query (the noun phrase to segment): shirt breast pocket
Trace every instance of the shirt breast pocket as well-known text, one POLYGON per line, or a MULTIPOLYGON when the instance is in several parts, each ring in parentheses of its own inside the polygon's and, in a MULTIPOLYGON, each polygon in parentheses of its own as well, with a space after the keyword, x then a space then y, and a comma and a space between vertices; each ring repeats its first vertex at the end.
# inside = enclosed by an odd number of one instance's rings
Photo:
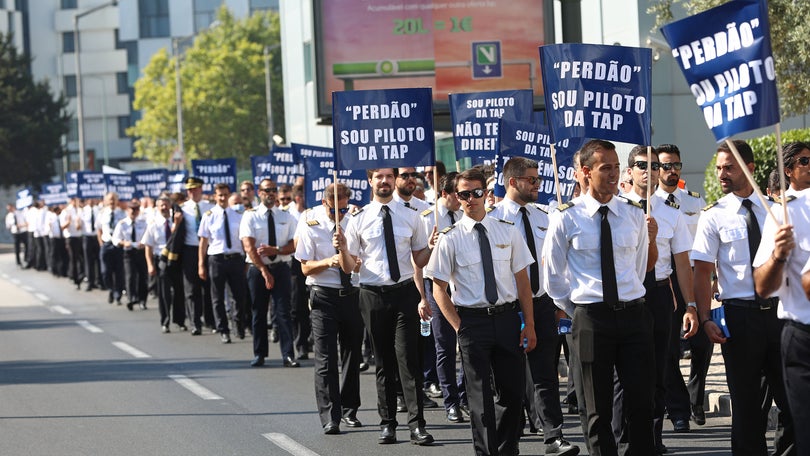
POLYGON ((720 241, 724 244, 727 244, 729 248, 729 259, 731 263, 746 263, 750 260, 747 228, 743 227, 736 227, 732 228, 728 228, 720 229, 719 234, 720 241))
POLYGON ((582 251, 595 250, 600 249, 600 240, 599 236, 594 235, 580 234, 580 235, 573 237, 571 241, 571 245, 573 249, 582 251))
POLYGON ((395 240, 397 247, 397 249, 410 250, 410 245, 413 232, 407 228, 394 226, 393 228, 393 232, 395 240))

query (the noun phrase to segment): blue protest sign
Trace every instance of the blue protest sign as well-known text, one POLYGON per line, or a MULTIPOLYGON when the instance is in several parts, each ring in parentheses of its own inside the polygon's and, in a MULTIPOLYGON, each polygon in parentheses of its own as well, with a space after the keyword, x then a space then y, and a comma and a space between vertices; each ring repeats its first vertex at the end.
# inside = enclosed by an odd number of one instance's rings
POLYGON ((114 192, 117 194, 120 201, 129 201, 135 197, 135 187, 133 179, 131 175, 127 173, 128 174, 103 174, 108 192, 114 192))
POLYGON ((188 176, 188 172, 185 170, 179 170, 175 171, 167 171, 167 190, 171 193, 181 193, 185 194, 185 185, 184 183, 188 176))
POLYGON ((32 205, 34 201, 34 196, 30 188, 26 186, 26 188, 21 189, 16 192, 16 198, 15 205, 16 209, 23 209, 32 205))
POLYGON ((498 123, 501 118, 518 121, 531 122, 533 110, 533 92, 528 89, 524 90, 449 94, 450 109, 456 155, 457 160, 472 158, 474 164, 480 161, 476 159, 493 160, 497 153, 498 123))
POLYGON ((228 184, 231 192, 236 192, 236 158, 225 158, 221 159, 192 160, 192 174, 204 180, 203 189, 203 193, 208 194, 213 194, 215 185, 221 183, 228 184))
POLYGON ((269 155, 270 159, 271 167, 269 171, 269 176, 273 181, 279 185, 287 184, 292 186, 297 178, 304 175, 304 169, 300 159, 291 147, 283 147, 275 146, 269 155))
POLYGON ((708 126, 718 142, 739 133, 775 124, 780 120, 775 68, 771 47, 767 5, 764 0, 735 0, 690 17, 666 25, 661 30, 672 50, 672 54, 682 71, 708 126))
POLYGON ((274 175, 271 173, 273 165, 273 159, 268 155, 266 156, 251 156, 251 165, 254 185, 258 186, 263 179, 271 179, 272 181, 274 175))
POLYGON ((505 164, 510 158, 519 156, 529 158, 538 162, 538 174, 543 180, 540 185, 537 202, 546 205, 556 200, 556 193, 554 173, 556 172, 560 183, 560 193, 563 200, 568 200, 573 191, 576 181, 574 177, 573 155, 585 142, 585 138, 574 138, 561 140, 555 144, 555 150, 557 169, 554 168, 551 155, 551 135, 548 127, 530 123, 510 121, 503 119, 500 125, 500 150, 498 154, 495 171, 496 178, 495 195, 501 197, 505 195, 503 176, 501 172, 505 164))
MULTIPOLYGON (((314 207, 322 203, 325 188, 333 182, 334 172, 334 149, 293 143, 291 144, 297 156, 301 157, 305 171, 305 195, 307 207, 314 207)), ((349 203, 362 206, 370 201, 370 188, 365 170, 343 170, 338 171, 338 181, 348 186, 352 191, 349 203)))
POLYGON ((77 171, 75 172, 70 172, 66 174, 66 188, 69 198, 77 197, 83 199, 99 199, 103 198, 106 192, 106 184, 103 172, 87 171, 77 171))
POLYGON ((430 88, 394 89, 333 92, 333 129, 336 158, 338 169, 364 169, 426 166, 434 164, 434 145, 435 141, 433 127, 432 92, 430 88))
POLYGON ((51 183, 47 184, 43 184, 41 188, 40 198, 43 200, 45 205, 50 206, 62 204, 66 204, 68 201, 67 191, 64 183, 51 183))
POLYGON ((646 145, 651 145, 651 76, 652 64, 651 49, 587 44, 554 44, 540 47, 540 57, 547 117, 552 136, 555 141, 573 138, 594 138, 646 145))
POLYGON ((145 170, 132 171, 131 174, 135 188, 135 193, 153 198, 156 198, 167 189, 167 177, 168 173, 166 169, 162 168, 145 170))

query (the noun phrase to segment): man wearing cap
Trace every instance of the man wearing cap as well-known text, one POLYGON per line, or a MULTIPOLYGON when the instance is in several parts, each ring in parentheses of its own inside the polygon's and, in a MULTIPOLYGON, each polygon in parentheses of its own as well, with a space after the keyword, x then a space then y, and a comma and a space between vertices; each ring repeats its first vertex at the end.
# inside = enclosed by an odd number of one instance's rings
POLYGON ((186 179, 185 186, 189 199, 181 206, 186 229, 182 258, 183 280, 186 302, 186 311, 192 327, 191 336, 202 334, 202 326, 203 304, 204 300, 210 301, 210 292, 208 282, 201 279, 198 274, 198 255, 199 243, 198 230, 203 214, 212 208, 212 204, 202 199, 203 192, 202 187, 204 182, 200 177, 191 176, 186 179))

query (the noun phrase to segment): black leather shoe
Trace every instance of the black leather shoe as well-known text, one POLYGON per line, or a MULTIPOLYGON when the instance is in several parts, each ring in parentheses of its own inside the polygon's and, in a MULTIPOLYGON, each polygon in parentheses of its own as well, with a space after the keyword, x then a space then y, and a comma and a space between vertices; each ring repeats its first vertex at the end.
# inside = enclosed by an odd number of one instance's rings
POLYGON ((308 353, 304 352, 301 352, 297 357, 298 360, 308 360, 309 358, 308 353))
POLYGON ((143 310, 147 310, 147 306, 146 301, 142 301, 140 304, 141 309, 143 310))
POLYGON ((378 444, 392 444, 397 442, 396 435, 396 431, 395 426, 391 425, 382 425, 381 428, 381 432, 378 438, 378 444))
POLYGON ((240 330, 237 330, 237 337, 241 340, 245 339, 245 333, 244 329, 240 330))
POLYGON ((285 367, 295 368, 300 367, 300 364, 292 358, 290 357, 285 357, 283 364, 284 368, 285 367))
POLYGON ((705 425, 706 421, 705 413, 702 406, 692 406, 692 413, 691 418, 696 424, 700 426, 705 425))
POLYGON ((362 427, 362 423, 354 416, 345 416, 341 418, 341 421, 349 427, 356 428, 362 427))
POLYGON ((567 409, 567 413, 570 414, 576 415, 579 414, 579 410, 578 405, 574 404, 569 404, 567 409))
POLYGON ((111 290, 108 294, 108 298, 107 300, 108 304, 112 304, 112 303, 114 300, 113 292, 111 290))
POLYGON ((418 427, 410 431, 410 440, 412 444, 421 446, 433 444, 434 440, 433 436, 429 433, 422 427, 418 427))
POLYGON ((367 362, 361 362, 359 366, 359 372, 364 372, 368 370, 370 366, 369 365, 367 362))
POLYGON ((232 342, 229 334, 227 333, 221 333, 220 336, 221 342, 224 344, 228 344, 232 342))
POLYGON ((688 420, 683 418, 672 419, 674 433, 686 433, 690 431, 690 426, 688 420))
POLYGON ((168 325, 163 325, 162 328, 162 332, 165 333, 170 333, 170 329, 168 325))
POLYGON ((655 446, 655 450, 657 455, 662 455, 668 452, 668 448, 662 443, 658 442, 655 446))
POLYGON ((435 401, 426 396, 423 396, 423 408, 427 409, 438 408, 439 404, 435 401))
POLYGON ((134 303, 130 302, 128 302, 126 306, 129 311, 133 311, 134 305, 134 303))
POLYGON ((436 384, 432 383, 429 386, 424 389, 424 392, 427 397, 434 398, 438 398, 442 397, 442 391, 436 384))
POLYGON ((470 413, 469 406, 466 404, 461 404, 460 403, 459 408, 463 416, 467 418, 470 418, 470 413))
POLYGON ((451 406, 446 412, 446 417, 449 422, 458 423, 464 422, 464 419, 458 407, 456 406, 451 406))
POLYGON ((265 358, 261 356, 257 356, 251 361, 250 366, 253 367, 259 367, 264 365, 265 363, 265 358))
POLYGON ((576 446, 567 441, 563 437, 558 437, 546 445, 545 450, 545 454, 547 455, 570 456, 574 456, 578 455, 580 451, 579 447, 576 446))
POLYGON ((191 332, 190 334, 193 336, 197 336, 202 334, 202 332, 200 328, 194 328, 191 332))
POLYGON ((181 332, 189 331, 188 330, 187 326, 183 325, 184 324, 180 324, 179 323, 178 328, 181 332))
POLYGON ((324 434, 329 435, 335 435, 340 434, 340 431, 339 424, 335 422, 330 422, 325 425, 324 424, 323 430, 324 434))

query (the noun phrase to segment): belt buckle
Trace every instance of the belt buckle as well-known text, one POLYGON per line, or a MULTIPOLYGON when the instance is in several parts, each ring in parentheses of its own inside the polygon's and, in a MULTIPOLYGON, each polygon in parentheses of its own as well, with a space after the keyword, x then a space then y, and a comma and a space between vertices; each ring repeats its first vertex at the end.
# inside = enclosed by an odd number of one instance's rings
POLYGON ((341 297, 349 296, 351 290, 348 290, 344 288, 342 288, 338 290, 338 295, 341 297))
POLYGON ((758 309, 762 311, 769 310, 773 307, 772 306, 768 300, 765 304, 760 304, 758 309))
POLYGON ((504 307, 504 305, 499 305, 501 306, 491 306, 487 307, 486 311, 488 316, 496 315, 502 312, 504 307))
POLYGON ((627 302, 619 301, 613 306, 612 307, 614 311, 618 311, 625 310, 627 307, 627 302))

